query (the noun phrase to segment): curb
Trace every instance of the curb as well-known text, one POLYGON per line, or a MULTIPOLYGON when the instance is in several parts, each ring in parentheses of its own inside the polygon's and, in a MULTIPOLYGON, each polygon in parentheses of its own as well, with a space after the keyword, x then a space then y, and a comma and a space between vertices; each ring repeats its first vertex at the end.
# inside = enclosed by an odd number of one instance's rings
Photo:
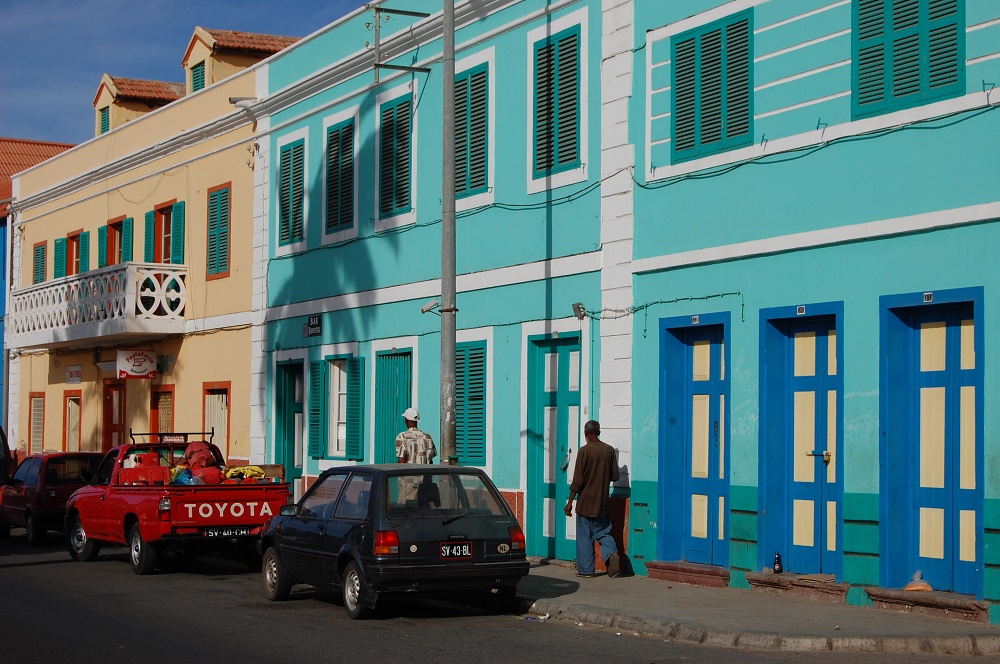
POLYGON ((778 652, 862 652, 885 653, 922 653, 968 655, 1000 655, 1000 636, 961 636, 897 637, 839 636, 835 637, 786 635, 756 632, 740 632, 711 628, 647 616, 617 613, 589 605, 565 603, 544 599, 527 600, 526 614, 540 616, 548 615, 550 619, 571 621, 594 626, 629 631, 642 636, 716 647, 778 652))

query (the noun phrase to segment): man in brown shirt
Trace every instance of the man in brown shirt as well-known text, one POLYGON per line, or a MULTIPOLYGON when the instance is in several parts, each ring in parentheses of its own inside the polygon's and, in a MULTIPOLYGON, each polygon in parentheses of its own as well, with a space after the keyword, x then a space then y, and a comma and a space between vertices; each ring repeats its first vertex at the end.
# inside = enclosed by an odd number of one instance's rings
POLYGON ((573 516, 573 499, 577 499, 576 509, 577 577, 593 577, 595 569, 594 542, 598 543, 610 577, 617 577, 620 573, 620 563, 616 544, 611 535, 611 523, 609 507, 609 484, 620 479, 615 449, 600 440, 600 424, 592 420, 585 423, 584 432, 586 443, 578 452, 568 501, 564 509, 566 516, 573 516))

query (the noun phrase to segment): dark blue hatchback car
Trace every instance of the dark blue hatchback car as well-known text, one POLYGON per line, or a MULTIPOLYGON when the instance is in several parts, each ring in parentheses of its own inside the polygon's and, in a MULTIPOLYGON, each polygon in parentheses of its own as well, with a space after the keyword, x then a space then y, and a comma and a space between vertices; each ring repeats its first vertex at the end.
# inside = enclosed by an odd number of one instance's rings
POLYGON ((517 582, 528 573, 524 534, 515 517, 488 476, 480 469, 439 465, 389 464, 334 468, 324 472, 297 504, 286 506, 266 524, 259 544, 263 559, 263 585, 268 599, 277 600, 287 598, 293 584, 300 583, 341 590, 345 608, 352 618, 365 618, 375 607, 379 594, 393 592, 442 591, 479 589, 492 591, 505 608, 514 604, 517 582))

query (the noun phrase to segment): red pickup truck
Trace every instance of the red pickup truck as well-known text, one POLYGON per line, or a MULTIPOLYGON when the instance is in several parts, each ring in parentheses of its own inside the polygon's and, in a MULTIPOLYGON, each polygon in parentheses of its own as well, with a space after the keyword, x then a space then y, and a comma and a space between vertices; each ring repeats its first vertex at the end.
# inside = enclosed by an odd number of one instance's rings
MULTIPOLYGON (((82 561, 93 561, 104 544, 128 545, 131 568, 137 574, 149 574, 155 569, 159 555, 168 551, 193 554, 226 552, 250 562, 257 557, 255 544, 263 524, 290 500, 289 486, 277 477, 267 478, 226 479, 221 483, 176 484, 179 466, 185 464, 189 434, 181 434, 166 441, 137 443, 115 447, 106 454, 88 485, 76 491, 68 500, 66 514, 67 545, 72 559, 82 561)), ((215 445, 208 444, 217 468, 225 467, 222 455, 215 445)))

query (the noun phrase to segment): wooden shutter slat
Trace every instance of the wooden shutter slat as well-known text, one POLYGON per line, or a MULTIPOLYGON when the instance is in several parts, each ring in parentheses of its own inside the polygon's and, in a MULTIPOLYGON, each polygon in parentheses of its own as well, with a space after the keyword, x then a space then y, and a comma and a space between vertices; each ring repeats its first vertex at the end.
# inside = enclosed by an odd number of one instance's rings
POLYGON ((691 38, 676 44, 674 56, 675 70, 674 85, 674 128, 673 137, 675 149, 678 153, 696 146, 697 88, 696 40, 691 38))
POLYGON ((128 216, 122 223, 121 248, 121 261, 124 263, 133 261, 133 231, 134 219, 128 216))
POLYGON ((209 275, 218 273, 219 269, 218 263, 219 245, 219 190, 209 194, 208 211, 207 254, 207 271, 209 275))
POLYGON ((66 238, 56 238, 54 241, 54 255, 53 278, 56 279, 66 276, 66 265, 67 254, 66 249, 66 238))
POLYGON ((98 268, 104 268, 107 264, 107 242, 108 226, 102 226, 98 228, 98 268))
POLYGON ((308 451, 311 458, 321 458, 325 455, 326 445, 325 408, 326 388, 326 361, 314 361, 310 363, 310 388, 308 412, 308 430, 309 434, 308 451))
POLYGON ((363 460, 364 456, 363 433, 364 411, 364 357, 350 357, 346 363, 346 372, 347 376, 346 385, 346 456, 352 460, 363 460))
POLYGON ((144 226, 145 230, 144 245, 144 261, 148 263, 153 262, 155 255, 154 251, 155 241, 155 211, 149 211, 145 213, 144 226))
POLYGON ((185 201, 180 201, 173 204, 171 212, 171 264, 182 264, 185 262, 184 257, 185 235, 185 201))

